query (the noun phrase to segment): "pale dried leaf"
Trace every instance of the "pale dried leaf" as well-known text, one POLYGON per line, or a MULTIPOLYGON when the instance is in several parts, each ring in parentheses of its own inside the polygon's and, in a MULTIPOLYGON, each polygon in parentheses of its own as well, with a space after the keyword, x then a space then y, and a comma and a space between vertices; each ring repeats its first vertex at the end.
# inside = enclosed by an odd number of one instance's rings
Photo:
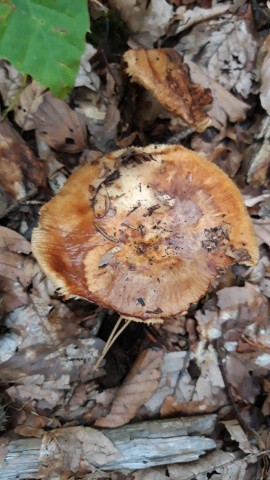
POLYGON ((33 80, 31 84, 26 87, 22 92, 19 98, 19 100, 14 109, 15 115, 15 120, 18 125, 25 131, 31 130, 35 128, 35 124, 34 115, 40 106, 43 101, 43 97, 46 90, 46 88, 41 85, 37 82, 33 80))
POLYGON ((270 247, 270 219, 266 217, 267 218, 257 219, 253 219, 253 222, 256 235, 260 244, 264 243, 270 247))
POLYGON ((216 81, 224 88, 229 91, 231 90, 235 91, 246 99, 251 93, 257 93, 258 88, 256 81, 258 74, 256 64, 257 42, 250 30, 250 26, 246 20, 238 19, 237 16, 228 15, 218 19, 218 20, 200 24, 193 28, 192 32, 182 38, 176 49, 181 53, 183 53, 192 60, 199 53, 196 63, 198 67, 204 69, 211 79, 216 81))
MULTIPOLYGON (((255 334, 256 326, 264 327, 267 323, 268 307, 268 303, 267 301, 260 291, 259 287, 248 282, 247 281, 244 287, 227 287, 222 289, 217 292, 218 300, 218 305, 220 309, 219 321, 223 322, 228 320, 236 322, 237 320, 238 332, 243 332, 245 328, 247 331, 251 331, 249 325, 253 325, 253 330, 255 334)), ((235 323, 232 328, 232 331, 235 331, 235 323)), ((227 337, 229 332, 227 330, 227 337)))
POLYGON ((241 426, 239 425, 238 421, 234 419, 235 420, 230 420, 222 422, 228 431, 231 437, 234 441, 238 442, 240 449, 245 453, 249 454, 254 453, 258 453, 258 449, 250 444, 250 443, 246 434, 243 430, 241 426))
POLYGON ((164 35, 167 29, 173 14, 173 9, 171 5, 165 0, 151 0, 151 2, 147 2, 148 7, 146 11, 141 25, 137 34, 132 37, 135 41, 142 45, 146 47, 151 48, 157 40, 164 35))
POLYGON ((265 200, 266 199, 270 198, 270 192, 266 191, 260 195, 254 196, 248 195, 244 195, 244 201, 246 206, 250 208, 265 200))
POLYGON ((48 145, 56 150, 72 153, 77 153, 81 151, 85 148, 86 140, 86 128, 82 118, 63 101, 52 96, 51 92, 48 92, 44 95, 42 104, 39 107, 35 114, 34 119, 35 126, 38 134, 48 145))
POLYGON ((202 22, 205 22, 217 16, 223 15, 226 12, 231 8, 231 3, 224 3, 226 4, 216 5, 211 8, 207 9, 196 6, 192 9, 188 9, 184 6, 180 6, 176 11, 173 20, 178 21, 176 29, 175 34, 177 34, 190 28, 190 27, 202 22))
POLYGON ((100 79, 96 73, 92 71, 90 60, 97 51, 92 45, 87 43, 86 46, 85 53, 82 55, 79 68, 79 71, 75 81, 75 87, 84 86, 96 92, 100 89, 100 79))
POLYGON ((110 428, 122 425, 129 422, 136 414, 138 410, 153 394, 157 388, 161 377, 161 369, 164 358, 164 352, 161 350, 147 350, 141 353, 121 387, 120 387, 112 404, 110 413, 107 417, 98 419, 95 423, 96 426, 110 428))
POLYGON ((40 451, 40 460, 43 467, 47 474, 52 473, 68 471, 75 472, 87 472, 92 471, 90 461, 100 465, 104 465, 110 461, 119 459, 122 455, 109 439, 102 433, 90 427, 66 427, 68 428, 56 429, 44 435, 40 451))
POLYGON ((208 114, 212 120, 212 125, 219 129, 227 124, 228 118, 233 123, 240 121, 245 119, 250 106, 237 98, 209 76, 202 67, 195 63, 187 56, 184 57, 184 62, 189 65, 191 78, 193 82, 200 82, 200 85, 206 88, 210 88, 212 94, 213 100, 212 108, 208 112, 208 114))
POLYGON ((198 379, 193 379, 188 370, 190 363, 186 364, 182 370, 177 383, 174 394, 166 397, 160 410, 161 417, 164 417, 179 414, 200 414, 214 411, 219 407, 223 406, 226 402, 226 397, 224 393, 224 382, 218 364, 216 353, 211 345, 205 350, 205 340, 198 343, 195 354, 191 358, 196 364, 200 372, 198 379))
POLYGON ((0 60, 0 91, 4 106, 7 107, 14 101, 16 97, 19 93, 23 83, 23 75, 20 73, 11 65, 5 60, 0 60))
POLYGON ((268 118, 262 125, 261 130, 263 134, 262 141, 261 145, 259 142, 259 147, 252 156, 247 176, 247 182, 256 187, 266 186, 269 182, 269 177, 268 179, 270 164, 270 153, 269 155, 270 147, 270 119, 268 118))
MULTIPOLYGON (((147 468, 147 469, 140 470, 133 472, 133 479, 136 480, 168 480, 168 475, 167 477, 166 472, 163 473, 156 469, 151 468, 147 468)), ((125 480, 127 479, 122 479, 125 480)))
POLYGON ((147 417, 152 416, 152 417, 158 415, 161 407, 165 399, 169 395, 173 395, 177 386, 182 371, 186 369, 186 365, 188 364, 188 356, 187 352, 177 351, 179 352, 166 352, 164 355, 164 359, 163 364, 161 368, 161 375, 159 383, 155 393, 151 397, 148 401, 144 403, 142 410, 147 413, 147 417))
POLYGON ((113 9, 117 10, 120 16, 123 21, 127 26, 131 33, 136 33, 142 28, 143 20, 146 14, 147 4, 148 4, 147 0, 109 0, 109 6, 113 9), (132 16, 130 13, 132 10, 132 16))
MULTIPOLYGON (((31 252, 31 244, 19 234, 14 231, 4 227, 0 227, 0 290, 2 294, 2 308, 5 313, 9 312, 19 307, 27 305, 29 301, 26 291, 27 288, 31 282, 33 276, 39 268, 34 261, 24 256, 31 252)), ((11 346, 9 341, 6 345, 9 351, 11 346)))
POLYGON ((207 480, 210 478, 214 480, 243 480, 247 466, 245 459, 241 460, 237 460, 237 456, 233 453, 224 452, 221 450, 217 450, 208 454, 199 460, 195 462, 186 463, 184 466, 178 465, 169 465, 168 468, 169 475, 172 480, 207 480))

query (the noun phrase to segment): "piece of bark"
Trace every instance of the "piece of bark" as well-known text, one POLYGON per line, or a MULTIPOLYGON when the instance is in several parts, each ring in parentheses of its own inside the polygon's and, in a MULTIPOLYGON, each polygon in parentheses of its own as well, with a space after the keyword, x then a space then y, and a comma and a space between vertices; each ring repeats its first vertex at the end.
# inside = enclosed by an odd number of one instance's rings
POLYGON ((45 432, 42 438, 32 438, 13 440, 2 438, 0 476, 0 480, 20 480, 28 478, 35 479, 48 479, 52 473, 74 472, 72 473, 91 472, 93 465, 103 470, 138 469, 165 464, 188 462, 195 460, 207 451, 214 449, 216 445, 214 441, 201 435, 209 435, 214 430, 216 415, 201 416, 144 422, 110 430, 98 430, 88 427, 69 427, 45 432))

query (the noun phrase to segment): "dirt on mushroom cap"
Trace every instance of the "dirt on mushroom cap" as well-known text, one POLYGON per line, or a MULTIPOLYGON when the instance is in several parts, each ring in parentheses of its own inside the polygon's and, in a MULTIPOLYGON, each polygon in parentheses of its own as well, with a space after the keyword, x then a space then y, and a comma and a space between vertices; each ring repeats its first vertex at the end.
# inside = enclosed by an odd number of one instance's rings
POLYGON ((196 302, 207 290, 211 281, 228 267, 237 262, 251 265, 257 263, 258 251, 252 225, 240 193, 232 181, 217 167, 195 153, 180 146, 152 145, 145 148, 136 147, 107 154, 93 164, 81 167, 72 174, 59 194, 42 208, 39 227, 34 230, 32 242, 34 253, 44 271, 61 293, 69 297, 79 296, 115 310, 122 315, 143 320, 159 320, 186 311, 190 304, 196 302))

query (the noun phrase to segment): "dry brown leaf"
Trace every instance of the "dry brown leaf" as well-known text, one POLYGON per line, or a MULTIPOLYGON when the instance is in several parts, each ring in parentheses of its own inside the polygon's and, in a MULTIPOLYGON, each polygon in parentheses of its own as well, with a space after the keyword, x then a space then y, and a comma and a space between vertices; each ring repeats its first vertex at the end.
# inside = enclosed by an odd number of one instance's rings
POLYGON ((251 26, 247 20, 240 19, 236 16, 230 14, 220 17, 216 20, 202 23, 194 27, 192 31, 182 38, 176 49, 182 54, 183 53, 196 63, 198 67, 203 69, 211 79, 216 81, 224 88, 229 91, 233 90, 244 98, 246 98, 252 93, 257 93, 258 89, 256 81, 258 75, 256 63, 257 46, 258 44, 251 29, 251 26))
POLYGON ((218 364, 216 353, 211 345, 205 350, 205 341, 199 342, 192 358, 192 366, 191 368, 189 362, 182 371, 180 369, 181 374, 176 385, 174 395, 168 395, 165 399, 161 408, 160 413, 162 417, 170 416, 178 414, 199 414, 212 412, 226 403, 226 397, 224 393, 224 384, 218 364), (194 371, 194 363, 196 367, 195 370, 199 371, 199 377, 192 379, 192 368, 194 371))
POLYGON ((86 128, 82 118, 63 101, 53 97, 51 93, 49 91, 44 95, 42 104, 39 107, 34 116, 34 124, 38 134, 48 145, 56 150, 72 153, 76 153, 80 152, 85 148, 86 142, 86 128))
POLYGON ((259 244, 264 243, 270 247, 270 219, 266 217, 267 218, 257 219, 253 219, 253 221, 256 237, 257 235, 258 242, 259 244))
POLYGON ((90 60, 95 54, 97 51, 91 44, 87 43, 86 45, 85 52, 82 56, 80 62, 79 71, 75 81, 75 87, 84 86, 96 92, 100 89, 100 79, 96 73, 92 71, 90 60))
POLYGON ((110 0, 109 5, 118 11, 122 19, 127 26, 132 36, 130 41, 134 42, 138 45, 151 48, 154 44, 166 31, 173 14, 173 8, 164 0, 151 0, 150 2, 146 0, 110 0))
POLYGON ((5 120, 0 123, 0 169, 1 173, 0 180, 0 216, 3 216, 6 210, 11 204, 23 199, 38 187, 45 184, 45 165, 37 160, 28 146, 21 137, 12 127, 8 120, 5 120))
POLYGON ((232 140, 230 140, 226 137, 224 141, 220 139, 220 135, 208 141, 203 139, 200 135, 194 135, 191 140, 191 145, 192 149, 209 160, 210 162, 214 163, 218 166, 231 178, 235 176, 239 169, 243 157, 243 153, 239 151, 239 146, 232 140))
POLYGON ((139 2, 136 0, 109 0, 109 4, 111 8, 117 10, 122 20, 124 21, 131 33, 135 33, 139 31, 142 26, 143 20, 145 16, 147 7, 147 0, 140 0, 139 2), (132 15, 129 14, 132 10, 132 15))
POLYGON ((194 62, 187 56, 184 57, 184 62, 189 65, 191 78, 193 82, 200 82, 201 86, 206 88, 210 88, 213 100, 212 108, 208 111, 208 115, 211 117, 213 126, 219 129, 227 124, 228 119, 233 123, 240 121, 245 119, 250 106, 242 101, 238 99, 217 82, 210 77, 201 66, 194 62))
POLYGON ((227 287, 222 289, 217 292, 218 300, 218 307, 220 308, 219 319, 219 323, 227 322, 226 329, 223 333, 223 337, 225 341, 225 346, 231 351, 235 349, 238 341, 245 332, 247 334, 252 332, 254 336, 259 328, 266 328, 268 323, 269 308, 268 301, 261 292, 259 287, 248 282, 247 281, 244 287, 227 287))
POLYGON ((0 289, 2 296, 2 308, 5 313, 9 312, 28 303, 28 295, 26 290, 32 279, 32 275, 35 270, 34 266, 35 262, 24 256, 27 255, 31 252, 31 244, 18 233, 5 227, 0 227, 0 289))
POLYGON ((0 91, 4 106, 7 107, 11 104, 19 93, 23 83, 23 75, 20 73, 11 65, 5 60, 0 60, 0 91))
POLYGON ((127 65, 126 71, 133 81, 137 82, 152 93, 161 105, 174 115, 183 119, 187 124, 192 126, 199 131, 204 131, 212 121, 202 108, 210 104, 212 99, 209 89, 202 88, 199 84, 191 82, 187 65, 183 64, 181 57, 174 49, 167 49, 156 49, 148 50, 140 49, 127 51, 123 57, 127 65))
MULTIPOLYGON (((224 3, 226 4, 213 5, 212 8, 200 8, 199 6, 195 6, 193 9, 189 9, 185 6, 180 6, 176 11, 173 20, 178 22, 174 33, 177 34, 184 31, 197 24, 211 19, 217 16, 223 15, 226 12, 231 8, 231 3, 224 3)), ((205 25, 205 23, 202 24, 205 25)))
POLYGON ((189 462, 184 465, 168 465, 169 477, 173 480, 191 480, 195 479, 200 480, 206 480, 210 478, 214 480, 244 480, 244 476, 247 468, 247 463, 245 459, 239 461, 235 453, 224 452, 221 450, 217 450, 194 462, 189 462))
POLYGON ((261 131, 259 134, 259 138, 263 141, 258 143, 258 147, 255 152, 252 156, 247 176, 247 180, 252 186, 257 187, 266 186, 270 185, 269 180, 270 158, 269 152, 270 148, 270 121, 269 116, 264 122, 263 120, 261 127, 261 131))
POLYGON ((65 472, 84 473, 92 471, 92 465, 88 462, 96 463, 100 465, 104 465, 109 462, 121 458, 121 454, 111 441, 102 433, 90 427, 70 427, 53 430, 43 436, 40 452, 40 462, 42 465, 42 471, 47 474, 47 479, 50 473, 54 474, 65 472))
POLYGON ((233 420, 224 421, 222 422, 228 431, 231 437, 234 441, 238 442, 240 449, 245 453, 249 454, 254 453, 258 453, 258 451, 257 447, 251 445, 246 434, 243 430, 241 426, 239 424, 237 420, 233 419, 233 420))
POLYGON ((100 418, 96 420, 95 425, 101 427, 110 428, 126 424, 133 418, 134 418, 139 408, 150 399, 158 386, 161 375, 161 369, 164 358, 164 351, 160 350, 153 350, 149 349, 141 353, 121 387, 120 387, 112 404, 110 413, 104 418, 100 418))
POLYGON ((232 354, 228 356, 226 363, 226 374, 229 384, 233 387, 233 391, 237 399, 253 405, 255 401, 256 396, 260 393, 260 387, 257 380, 249 374, 249 367, 244 358, 243 361, 240 356, 232 355, 232 354))
POLYGON ((14 109, 15 115, 15 120, 18 125, 25 131, 31 130, 35 128, 35 124, 34 115, 43 101, 43 97, 46 90, 46 88, 41 85, 37 82, 33 80, 31 84, 26 87, 22 92, 19 98, 19 100, 14 109))

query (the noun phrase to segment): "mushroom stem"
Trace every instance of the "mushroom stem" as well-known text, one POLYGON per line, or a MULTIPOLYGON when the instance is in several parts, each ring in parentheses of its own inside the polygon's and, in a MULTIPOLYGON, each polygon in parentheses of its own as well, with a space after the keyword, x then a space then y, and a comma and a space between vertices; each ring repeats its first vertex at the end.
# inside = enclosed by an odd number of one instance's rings
POLYGON ((108 339, 100 356, 94 368, 95 372, 99 366, 109 350, 116 340, 126 328, 132 320, 126 320, 121 316, 120 316, 115 325, 108 339), (125 320, 125 324, 117 331, 118 328, 122 320, 125 320))

